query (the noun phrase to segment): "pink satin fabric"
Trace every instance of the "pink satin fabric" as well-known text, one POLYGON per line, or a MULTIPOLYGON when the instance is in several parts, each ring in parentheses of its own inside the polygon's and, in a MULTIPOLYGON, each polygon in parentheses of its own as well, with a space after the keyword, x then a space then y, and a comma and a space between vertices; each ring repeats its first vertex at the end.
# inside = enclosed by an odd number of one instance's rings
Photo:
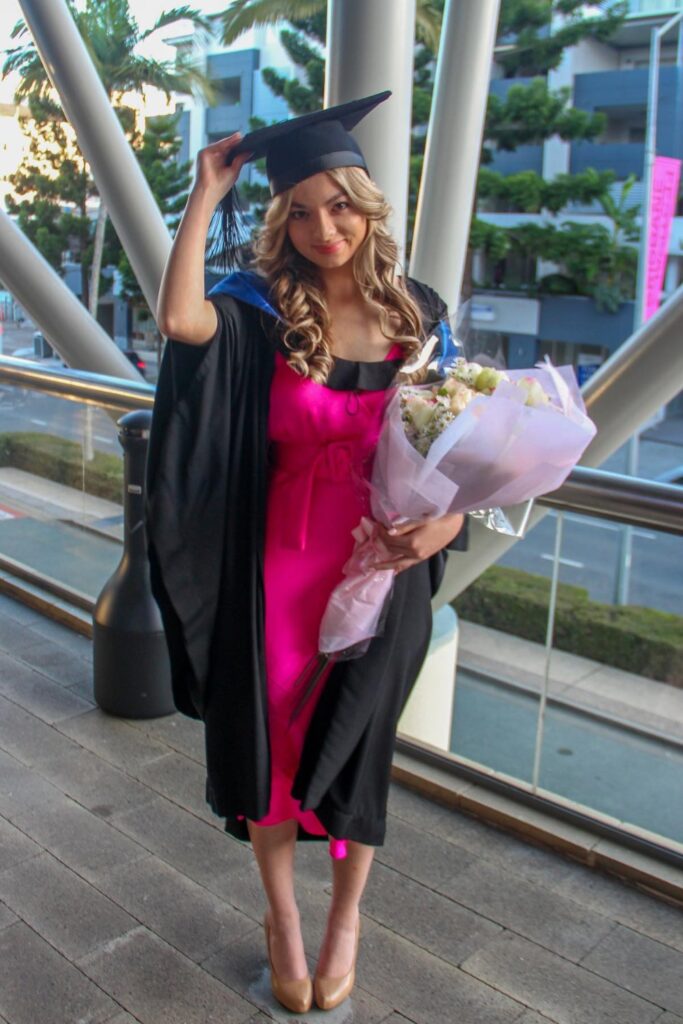
MULTIPOLYGON (((323 836, 328 833, 313 810, 303 810, 290 791, 297 771, 306 731, 330 670, 323 675, 311 699, 291 725, 289 719, 300 693, 293 684, 311 658, 317 652, 321 619, 331 592, 342 578, 342 568, 355 546, 352 532, 369 512, 369 493, 363 481, 368 478, 387 398, 386 391, 358 392, 336 391, 299 376, 278 351, 270 396, 268 434, 274 461, 269 476, 264 572, 265 598, 265 650, 271 766, 271 799, 268 814, 257 823, 263 827, 294 818, 307 832, 323 836)), ((346 841, 330 836, 329 853, 334 858, 346 857, 346 841)), ((400 346, 394 346, 386 358, 400 354, 400 346)))

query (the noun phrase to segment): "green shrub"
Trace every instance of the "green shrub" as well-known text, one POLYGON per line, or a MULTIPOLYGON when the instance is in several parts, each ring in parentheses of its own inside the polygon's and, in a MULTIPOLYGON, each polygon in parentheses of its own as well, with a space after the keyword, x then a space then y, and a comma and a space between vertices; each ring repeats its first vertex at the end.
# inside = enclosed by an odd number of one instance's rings
MULTIPOLYGON (((554 647, 622 669, 683 687, 683 617, 639 606, 610 606, 590 600, 586 589, 559 583, 554 635, 554 647)), ((515 569, 496 566, 489 569, 452 603, 463 619, 540 643, 545 642, 550 586, 549 579, 515 569)))
POLYGON ((121 503, 123 491, 123 461, 115 455, 96 451, 92 460, 84 462, 80 443, 41 433, 17 432, 0 434, 0 466, 10 466, 79 490, 83 489, 89 494, 121 503))

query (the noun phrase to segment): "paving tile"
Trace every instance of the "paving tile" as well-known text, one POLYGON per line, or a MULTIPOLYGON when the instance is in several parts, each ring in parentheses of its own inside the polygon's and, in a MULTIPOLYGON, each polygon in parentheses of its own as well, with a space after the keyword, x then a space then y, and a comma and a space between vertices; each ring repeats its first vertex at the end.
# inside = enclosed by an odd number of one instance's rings
POLYGON ((661 1017, 657 1018, 656 1024, 683 1024, 683 1017, 679 1017, 679 1016, 669 1012, 665 1012, 661 1017))
POLYGON ((14 923, 18 920, 17 915, 13 913, 9 906, 0 900, 0 931, 5 928, 14 923))
MULTIPOLYGON (((266 1020, 274 1020, 283 1024, 299 1021, 311 1024, 381 1024, 391 1012, 392 1008, 356 984, 351 998, 332 1011, 319 1011, 315 1006, 305 1015, 291 1014, 274 999, 270 984, 270 974, 264 945, 263 928, 259 926, 241 940, 218 952, 201 965, 225 984, 262 1009, 266 1020)), ((314 971, 314 963, 309 956, 309 970, 314 971)))
POLYGON ((162 797, 157 797, 143 807, 112 816, 112 823, 150 852, 218 895, 223 897, 229 888, 229 874, 246 866, 252 858, 251 851, 243 845, 162 797))
POLYGON ((520 1005, 497 990, 495 982, 484 984, 390 931, 379 926, 366 936, 361 929, 361 941, 357 969, 357 983, 380 1000, 418 1024, 442 1024, 446 1021, 456 1021, 460 1024, 501 1024, 515 1021, 520 1015, 520 1005))
POLYGON ((411 1024, 408 1018, 401 1014, 394 1012, 380 1024, 411 1024))
POLYGON ((73 960, 136 926, 137 922, 116 905, 50 855, 46 853, 22 863, 0 874, 0 898, 35 931, 69 959, 73 960))
POLYGON ((117 766, 130 771, 168 753, 168 748, 141 733, 123 720, 107 714, 97 707, 59 724, 60 731, 105 760, 117 766))
POLYGON ((0 748, 11 754, 25 765, 37 764, 47 758, 60 756, 69 750, 77 749, 77 744, 37 717, 6 698, 0 696, 0 748))
POLYGON ((459 810, 443 807, 404 787, 396 784, 391 786, 388 806, 391 813, 422 830, 446 839, 464 850, 495 863, 499 863, 530 880, 543 883, 548 878, 554 881, 571 871, 574 861, 557 852, 518 838, 498 827, 459 810))
POLYGON ((28 624, 20 622, 14 619, 8 620, 3 617, 0 620, 0 649, 7 652, 12 651, 16 652, 22 648, 30 645, 35 642, 35 635, 28 629, 28 624))
POLYGON ((652 1024, 661 1013, 661 1009, 557 955, 515 935, 504 933, 464 962, 461 968, 473 976, 492 985, 559 1024, 637 1024, 652 1024))
POLYGON ((508 872, 500 865, 492 865, 482 860, 439 885, 439 889, 453 900, 523 936, 573 961, 578 961, 615 926, 611 920, 554 893, 508 872))
POLYGON ((215 951, 226 946, 257 926, 254 921, 156 857, 150 856, 102 873, 98 878, 96 885, 119 905, 127 910, 149 929, 191 959, 199 963, 215 951))
MULTIPOLYGON (((585 967, 665 1009, 683 1015, 683 953, 618 924, 581 962, 581 966, 585 967)), ((683 915, 680 923, 683 929, 683 915)))
POLYGON ((96 1024, 109 1020, 118 1008, 109 997, 22 921, 0 932, 0 1013, 14 1024, 73 1024, 80 1021, 96 1024))
POLYGON ((83 972, 107 992, 142 1024, 238 1024, 254 1015, 254 1007, 146 929, 141 927, 96 952, 78 961, 78 965, 83 972))
POLYGON ((430 887, 436 887, 439 883, 456 875, 473 863, 475 858, 455 845, 437 836, 425 833, 420 829, 400 819, 394 817, 388 821, 385 845, 378 848, 375 853, 376 860, 430 887))
POLYGON ((220 830, 224 832, 224 821, 213 813, 206 801, 205 793, 206 781, 206 768, 183 754, 172 752, 136 769, 134 773, 138 779, 151 789, 184 808, 220 830))
POLYGON ((43 674, 5 654, 0 653, 0 693, 16 704, 49 723, 61 721, 81 714, 90 707, 84 700, 56 683, 43 674))
POLYGON ((650 937, 683 951, 683 926, 680 906, 669 903, 664 899, 643 891, 631 884, 597 870, 578 864, 572 866, 571 871, 557 880, 555 890, 578 903, 650 937))
POLYGON ((363 913, 393 931, 402 935, 418 946, 456 965, 503 930, 500 926, 462 907, 457 903, 401 875, 377 862, 373 867, 362 900, 363 913))
POLYGON ((106 1021, 105 1024, 137 1024, 136 1019, 126 1012, 121 1012, 106 1021))
POLYGON ((154 719, 125 720, 140 731, 165 744, 174 750, 191 758, 202 764, 205 764, 205 750, 204 727, 202 722, 179 713, 175 713, 154 719))
POLYGON ((114 766, 103 760, 85 748, 74 745, 63 755, 45 760, 39 765, 38 772, 64 793, 99 816, 107 818, 118 811, 123 811, 142 805, 154 799, 155 793, 114 766))
POLYGON ((143 855, 145 851, 132 840, 81 807, 45 780, 22 766, 9 771, 0 761, 0 811, 13 825, 78 873, 88 879, 100 870, 143 855))
MULTIPOLYGON (((41 848, 22 832, 4 819, 0 817, 0 872, 6 870, 15 864, 41 853, 41 848)), ((0 763, 0 771, 3 769, 0 763)))
POLYGON ((542 1015, 533 1011, 525 1011, 522 1015, 514 1024, 556 1024, 556 1022, 551 1021, 551 1018, 542 1015))
POLYGON ((73 684, 68 687, 69 692, 76 694, 79 697, 87 702, 93 708, 97 706, 93 694, 93 684, 91 679, 90 681, 73 684))
POLYGON ((50 640, 86 658, 92 656, 92 640, 77 633, 63 625, 45 617, 41 617, 39 621, 32 623, 29 628, 38 637, 50 640))
POLYGON ((72 651, 51 641, 45 640, 22 650, 19 656, 20 660, 39 670, 61 686, 88 685, 92 696, 92 666, 80 656, 72 651))

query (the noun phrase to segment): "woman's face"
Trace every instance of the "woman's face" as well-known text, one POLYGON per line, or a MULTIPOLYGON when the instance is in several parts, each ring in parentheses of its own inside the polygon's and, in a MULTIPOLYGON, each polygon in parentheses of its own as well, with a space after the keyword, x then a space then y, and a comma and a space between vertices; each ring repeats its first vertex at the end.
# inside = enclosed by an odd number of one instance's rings
POLYGON ((330 270, 343 266, 351 259, 362 243, 367 233, 368 219, 353 207, 346 193, 326 173, 321 172, 299 183, 294 190, 288 221, 288 237, 298 253, 320 268, 330 270))

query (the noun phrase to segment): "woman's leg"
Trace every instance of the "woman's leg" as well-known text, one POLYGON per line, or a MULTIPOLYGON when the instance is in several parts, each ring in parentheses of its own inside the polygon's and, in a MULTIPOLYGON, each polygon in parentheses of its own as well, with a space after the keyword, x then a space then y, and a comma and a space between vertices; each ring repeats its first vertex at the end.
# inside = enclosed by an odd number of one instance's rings
POLYGON ((294 856, 298 823, 294 820, 288 820, 277 825, 260 826, 250 821, 247 822, 250 836, 268 903, 271 926, 271 955, 276 973, 284 980, 304 979, 308 973, 300 927, 299 913, 295 898, 294 883, 294 856))
POLYGON ((333 891, 325 935, 321 948, 316 973, 326 977, 341 977, 350 970, 354 958, 356 928, 359 912, 359 905, 368 877, 374 854, 374 847, 347 840, 347 857, 333 861, 333 891))

